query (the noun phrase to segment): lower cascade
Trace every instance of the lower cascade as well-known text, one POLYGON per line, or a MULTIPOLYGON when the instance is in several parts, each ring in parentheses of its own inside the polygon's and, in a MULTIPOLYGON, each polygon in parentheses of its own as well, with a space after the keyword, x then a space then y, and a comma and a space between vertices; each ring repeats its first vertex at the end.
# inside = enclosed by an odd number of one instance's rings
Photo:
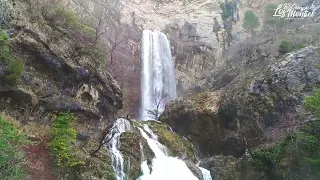
POLYGON ((144 125, 144 129, 139 128, 139 130, 142 136, 146 139, 148 144, 154 153, 155 154, 155 158, 154 158, 152 163, 152 167, 150 170, 147 164, 147 161, 142 162, 142 167, 143 175, 138 179, 143 180, 164 180, 164 179, 168 180, 172 179, 173 180, 181 179, 188 180, 197 180, 197 179, 182 160, 178 160, 180 159, 174 157, 170 157, 166 155, 167 153, 164 149, 162 144, 161 144, 153 137, 157 137, 152 133, 147 125, 144 125), (150 136, 146 133, 149 132, 150 136))
POLYGON ((125 119, 121 118, 117 119, 112 128, 110 132, 107 136, 106 139, 110 139, 109 144, 108 142, 107 146, 110 152, 112 161, 112 166, 115 172, 115 173, 117 180, 124 180, 125 178, 126 177, 124 172, 123 171, 124 167, 123 162, 123 157, 119 149, 120 149, 120 137, 121 133, 125 132, 131 129, 131 125, 129 121, 125 119))
MULTIPOLYGON (((147 124, 144 124, 143 127, 137 127, 138 130, 142 137, 146 140, 147 144, 153 152, 154 154, 151 165, 150 165, 144 157, 142 157, 141 166, 141 171, 142 175, 136 180, 198 180, 198 178, 192 173, 183 160, 182 160, 177 157, 170 157, 167 148, 159 142, 156 134, 151 130, 147 124)), ((124 171, 124 166, 123 164, 124 158, 120 151, 120 137, 122 133, 132 130, 131 124, 128 120, 120 118, 115 122, 111 131, 106 138, 111 139, 107 145, 107 147, 111 155, 112 159, 112 166, 114 170, 115 174, 117 180, 129 180, 124 171)), ((212 180, 211 176, 209 171, 203 168, 199 167, 203 175, 203 180, 212 180)), ((143 151, 143 147, 140 142, 140 150, 143 151)))

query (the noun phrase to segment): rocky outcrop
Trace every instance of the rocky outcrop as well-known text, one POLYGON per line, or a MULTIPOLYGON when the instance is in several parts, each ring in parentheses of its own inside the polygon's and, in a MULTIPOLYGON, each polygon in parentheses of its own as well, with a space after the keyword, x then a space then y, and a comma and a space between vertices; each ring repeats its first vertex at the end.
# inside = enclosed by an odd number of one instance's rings
POLYGON ((238 171, 239 171, 238 163, 238 159, 232 156, 215 156, 208 159, 203 162, 201 162, 201 166, 202 166, 208 169, 211 173, 212 178, 215 180, 232 180, 239 179, 238 171))
POLYGON ((241 156, 245 147, 241 138, 235 133, 235 129, 227 127, 224 121, 221 120, 219 112, 221 96, 221 92, 218 91, 214 92, 210 92, 202 93, 186 97, 176 99, 168 104, 164 113, 160 116, 160 120, 171 126, 173 131, 186 137, 192 144, 196 145, 201 153, 209 155, 216 154, 231 154, 237 156, 241 156))
POLYGON ((294 128, 304 117, 303 112, 301 108, 303 97, 311 93, 314 86, 319 85, 320 70, 316 67, 320 66, 318 61, 319 55, 317 48, 312 45, 286 55, 269 63, 268 68, 261 71, 253 69, 250 73, 244 74, 242 72, 234 77, 227 85, 223 86, 218 90, 212 90, 208 92, 191 95, 174 100, 167 105, 165 112, 161 115, 160 120, 171 126, 174 131, 186 137, 199 148, 200 152, 205 155, 223 154, 237 157, 241 157, 247 147, 254 147, 269 140, 274 140, 294 128))
MULTIPOLYGON (((14 36, 11 40, 11 44, 17 57, 21 60, 24 65, 24 70, 21 79, 21 84, 19 88, 9 87, 1 87, 1 94, 6 94, 1 98, 3 102, 7 101, 11 102, 9 106, 5 107, 15 109, 18 105, 23 108, 30 106, 42 109, 44 113, 49 113, 57 111, 70 111, 76 113, 81 121, 91 124, 96 128, 100 128, 100 120, 104 119, 108 121, 115 119, 115 115, 118 110, 122 108, 122 93, 118 84, 108 72, 99 70, 94 52, 90 52, 92 47, 81 48, 82 40, 75 40, 69 27, 64 27, 64 29, 57 29, 57 24, 46 21, 48 17, 44 17, 38 14, 38 21, 31 23, 34 15, 27 11, 23 6, 28 6, 22 2, 16 4, 16 17, 18 21, 14 24, 14 36), (24 13, 23 17, 19 15, 24 13)), ((46 121, 44 118, 40 121, 46 121)))

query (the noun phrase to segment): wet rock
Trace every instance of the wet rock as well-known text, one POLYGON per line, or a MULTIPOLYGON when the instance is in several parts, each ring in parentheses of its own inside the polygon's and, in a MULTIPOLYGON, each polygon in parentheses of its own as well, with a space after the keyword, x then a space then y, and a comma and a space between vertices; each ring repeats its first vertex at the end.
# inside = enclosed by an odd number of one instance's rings
POLYGON ((187 166, 190 170, 199 180, 203 180, 203 175, 200 169, 193 163, 189 161, 184 161, 187 166))

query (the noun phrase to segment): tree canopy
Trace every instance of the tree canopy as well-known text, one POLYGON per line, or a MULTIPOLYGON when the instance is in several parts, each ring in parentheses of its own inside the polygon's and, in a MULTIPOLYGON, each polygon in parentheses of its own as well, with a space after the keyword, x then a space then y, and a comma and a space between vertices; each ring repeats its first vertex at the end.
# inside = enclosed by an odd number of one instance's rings
POLYGON ((258 28, 260 25, 259 19, 258 17, 253 11, 249 10, 245 12, 245 15, 243 24, 243 28, 247 30, 252 30, 258 28))

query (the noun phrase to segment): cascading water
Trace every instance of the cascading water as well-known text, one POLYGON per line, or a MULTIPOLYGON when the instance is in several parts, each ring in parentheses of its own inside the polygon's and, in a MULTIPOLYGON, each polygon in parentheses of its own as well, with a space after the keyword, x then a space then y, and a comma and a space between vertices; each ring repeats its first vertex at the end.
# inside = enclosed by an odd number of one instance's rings
POLYGON ((201 171, 203 175, 203 179, 206 180, 212 180, 212 178, 209 170, 205 169, 206 168, 199 167, 199 168, 201 171))
POLYGON ((112 164, 113 169, 114 169, 117 180, 124 180, 125 178, 125 174, 123 170, 124 169, 123 164, 123 157, 119 149, 120 149, 120 137, 121 133, 128 131, 131 129, 131 125, 129 121, 125 119, 121 118, 119 118, 114 124, 112 128, 110 133, 107 135, 106 139, 111 139, 107 145, 108 148, 111 154, 112 164))
MULTIPOLYGON (((170 157, 167 149, 165 146, 158 142, 158 138, 149 127, 145 124, 142 129, 138 128, 140 133, 144 139, 146 139, 148 145, 151 149, 155 156, 152 162, 152 167, 149 166, 145 158, 142 153, 142 160, 141 166, 142 172, 142 176, 137 179, 140 180, 175 180, 179 179, 188 180, 198 180, 189 169, 183 161, 175 157, 170 157)), ((120 151, 120 135, 123 133, 132 129, 130 122, 127 119, 119 118, 114 124, 110 132, 106 138, 111 139, 107 145, 112 157, 112 166, 115 172, 117 180, 127 180, 128 178, 124 172, 124 160, 123 156, 120 151)), ((203 168, 199 167, 203 174, 203 180, 212 180, 211 176, 209 171, 203 168)), ((141 142, 140 143, 141 153, 144 147, 141 142)))
POLYGON ((171 53, 170 44, 165 34, 157 31, 144 30, 142 40, 142 61, 141 86, 142 95, 141 110, 141 119, 146 120, 154 118, 149 115, 148 111, 158 110, 157 116, 158 115, 163 112, 165 104, 172 99, 176 98, 176 83, 175 78, 174 65, 172 60, 171 53))
POLYGON ((160 143, 157 141, 156 136, 149 128, 146 124, 143 129, 139 128, 139 130, 142 136, 146 139, 148 144, 154 153, 155 154, 155 158, 153 160, 152 164, 152 168, 150 169, 147 164, 147 161, 143 161, 141 166, 143 175, 138 179, 141 180, 175 180, 179 179, 188 180, 197 180, 197 179, 182 160, 173 157, 169 157, 165 147, 160 143))

